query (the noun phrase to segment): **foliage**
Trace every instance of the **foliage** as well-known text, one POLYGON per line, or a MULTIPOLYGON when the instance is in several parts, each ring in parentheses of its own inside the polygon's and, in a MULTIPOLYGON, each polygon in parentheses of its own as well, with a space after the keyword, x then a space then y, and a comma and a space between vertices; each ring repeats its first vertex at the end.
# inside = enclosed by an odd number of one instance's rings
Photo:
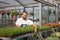
POLYGON ((36 40, 40 38, 40 34, 38 32, 37 34, 33 34, 32 37, 34 40, 36 40))
POLYGON ((50 27, 44 26, 38 26, 37 29, 38 34, 37 32, 37 34, 33 34, 32 37, 34 40, 37 39, 39 39, 40 35, 41 30, 42 31, 45 31, 50 29, 50 27))
MULTIPOLYGON (((29 33, 34 32, 34 27, 32 26, 27 26, 25 27, 12 27, 4 28, 0 28, 0 36, 3 37, 10 37, 14 36, 23 35, 29 33)), ((43 26, 42 27, 38 26, 37 30, 38 32, 42 31, 49 30, 49 27, 43 26)))
POLYGON ((51 34, 53 35, 51 36, 56 37, 60 37, 60 32, 56 32, 51 34))
POLYGON ((30 13, 31 16, 35 15, 33 14, 35 13, 30 13))
POLYGON ((16 17, 19 13, 19 12, 15 10, 12 12, 12 16, 16 15, 16 17))
POLYGON ((44 39, 46 40, 60 40, 56 37, 48 37, 46 38, 44 39))
POLYGON ((49 30, 50 28, 51 27, 44 26, 40 26, 42 27, 38 26, 37 30, 39 31, 37 32, 42 31, 49 30))
POLYGON ((35 31, 33 30, 35 29, 31 26, 29 27, 19 27, 21 28, 14 27, 4 28, 0 28, 0 36, 4 37, 8 37, 20 35, 25 34, 31 32, 35 31))

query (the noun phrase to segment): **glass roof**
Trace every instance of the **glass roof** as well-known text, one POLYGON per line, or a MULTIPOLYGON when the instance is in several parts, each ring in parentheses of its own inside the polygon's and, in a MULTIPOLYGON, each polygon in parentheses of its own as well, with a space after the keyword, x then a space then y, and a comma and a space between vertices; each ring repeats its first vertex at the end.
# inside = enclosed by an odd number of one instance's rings
POLYGON ((6 7, 13 6, 18 6, 21 5, 19 6, 28 5, 37 4, 37 2, 33 0, 0 0, 0 9, 1 7, 5 7, 8 6, 6 7))
POLYGON ((24 5, 29 4, 38 3, 36 1, 32 0, 17 0, 20 2, 24 5))
POLYGON ((25 6, 30 5, 34 6, 32 5, 37 4, 39 3, 33 0, 0 0, 0 8, 3 7, 7 7, 11 6, 9 7, 14 6, 12 7, 17 6, 25 6))

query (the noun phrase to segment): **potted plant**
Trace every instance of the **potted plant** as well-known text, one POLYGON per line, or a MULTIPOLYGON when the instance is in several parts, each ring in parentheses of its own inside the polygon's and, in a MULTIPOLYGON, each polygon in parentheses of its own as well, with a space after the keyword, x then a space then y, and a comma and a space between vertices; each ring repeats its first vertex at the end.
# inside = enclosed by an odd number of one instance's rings
POLYGON ((35 13, 30 13, 30 14, 33 18, 32 20, 32 18, 28 18, 32 21, 34 21, 34 14, 35 13))
POLYGON ((34 16, 34 13, 30 13, 31 16, 34 16))
POLYGON ((14 10, 12 13, 13 18, 16 19, 16 18, 19 13, 18 11, 14 10))

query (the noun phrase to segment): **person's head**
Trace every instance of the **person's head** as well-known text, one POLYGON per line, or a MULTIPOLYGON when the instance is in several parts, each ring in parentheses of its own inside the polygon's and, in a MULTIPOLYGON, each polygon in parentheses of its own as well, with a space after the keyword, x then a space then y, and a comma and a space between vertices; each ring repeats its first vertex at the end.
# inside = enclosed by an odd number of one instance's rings
POLYGON ((22 12, 22 17, 25 21, 27 17, 27 15, 28 15, 26 11, 22 12))

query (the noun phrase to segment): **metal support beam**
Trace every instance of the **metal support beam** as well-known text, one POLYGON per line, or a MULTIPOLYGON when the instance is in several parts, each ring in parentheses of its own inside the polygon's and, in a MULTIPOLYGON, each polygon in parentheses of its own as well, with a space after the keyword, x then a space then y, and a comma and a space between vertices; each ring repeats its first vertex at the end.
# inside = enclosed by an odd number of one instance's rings
POLYGON ((18 0, 14 0, 17 2, 24 7, 24 5, 18 0))
POLYGON ((55 12, 56 10, 56 23, 58 23, 58 2, 56 0, 56 5, 55 10, 56 8, 55 12))
POLYGON ((56 23, 58 23, 58 6, 54 9, 56 9, 56 23))
POLYGON ((50 3, 46 1, 40 0, 34 0, 34 1, 44 4, 51 6, 57 6, 54 4, 50 3))
POLYGON ((23 8, 24 10, 22 11, 25 11, 25 7, 23 8))
POLYGON ((42 26, 42 16, 41 9, 42 7, 40 2, 39 5, 39 25, 42 26))
POLYGON ((0 9, 2 9, 10 7, 20 7, 22 5, 12 5, 8 6, 0 7, 0 9))
MULTIPOLYGON (((34 20, 34 6, 33 8, 33 20, 34 20)), ((33 21, 33 22, 34 22, 34 21, 33 21)))
POLYGON ((1 1, 0 2, 0 3, 9 5, 9 3, 1 1))
POLYGON ((38 7, 40 6, 25 6, 25 8, 29 8, 38 7))

